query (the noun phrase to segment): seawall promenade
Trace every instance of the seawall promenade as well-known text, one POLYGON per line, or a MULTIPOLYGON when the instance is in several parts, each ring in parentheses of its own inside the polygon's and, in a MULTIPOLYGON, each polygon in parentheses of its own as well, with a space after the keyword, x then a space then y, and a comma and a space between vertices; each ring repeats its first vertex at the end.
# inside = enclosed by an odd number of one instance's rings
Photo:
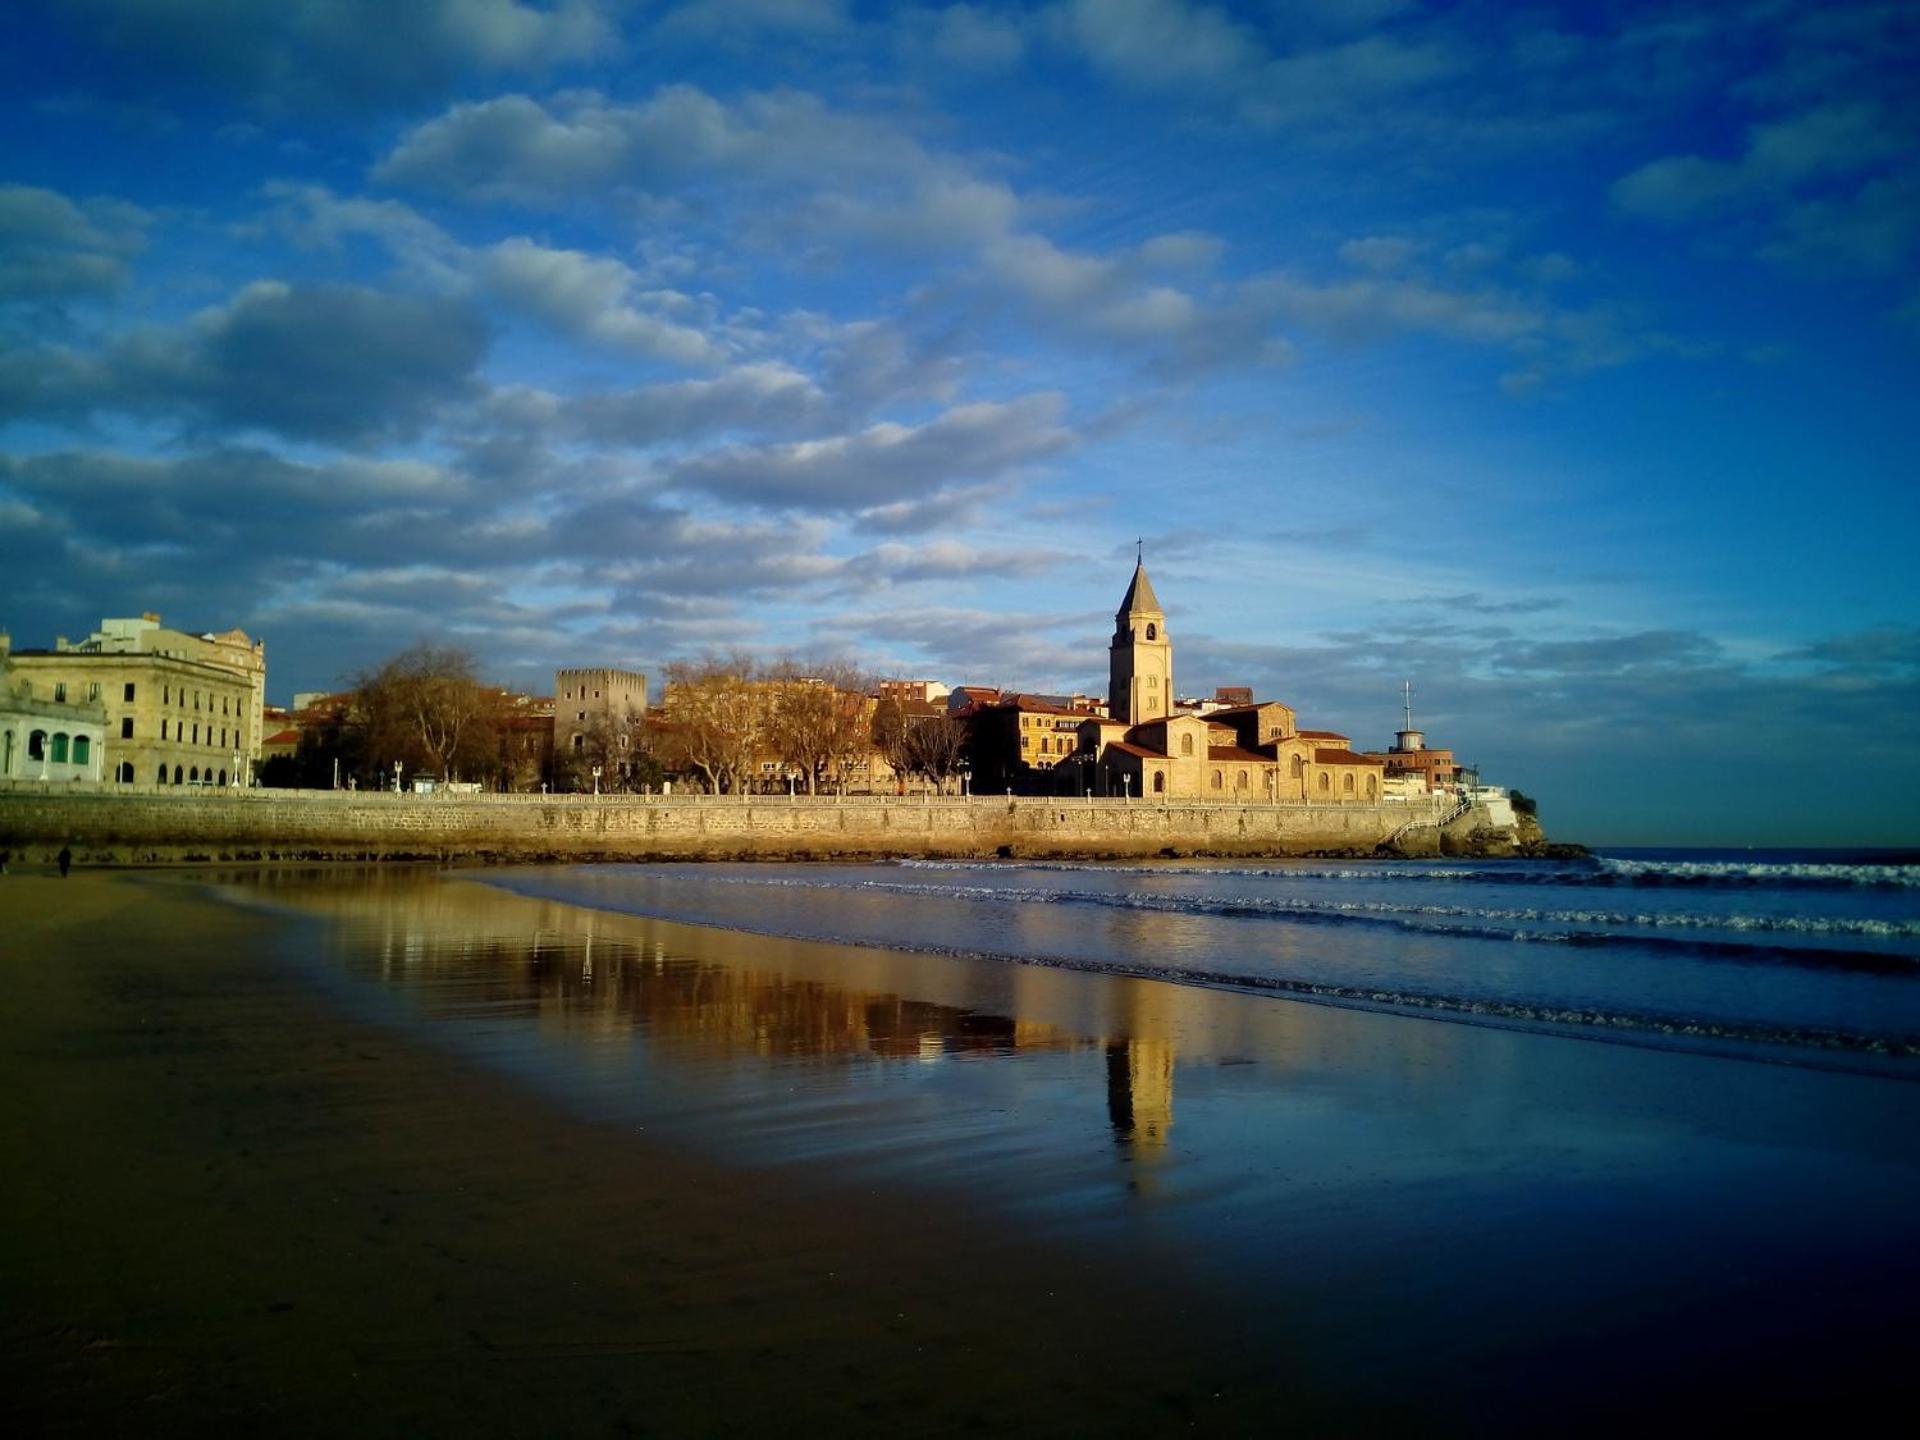
POLYGON ((539 860, 896 857, 1114 857, 1118 856, 1371 854, 1390 841, 1404 854, 1437 854, 1442 831, 1456 839, 1487 828, 1487 816, 1476 810, 1448 819, 1447 803, 1366 805, 1234 804, 1042 797, 426 795, 332 791, 129 791, 27 784, 0 788, 0 846, 22 859, 43 859, 65 844, 82 863, 134 864, 319 859, 539 860))

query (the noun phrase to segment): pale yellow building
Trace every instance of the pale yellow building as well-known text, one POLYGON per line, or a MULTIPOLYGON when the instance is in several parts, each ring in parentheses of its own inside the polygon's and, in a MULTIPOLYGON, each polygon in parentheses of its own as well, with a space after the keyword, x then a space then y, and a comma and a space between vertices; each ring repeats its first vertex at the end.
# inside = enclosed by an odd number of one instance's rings
POLYGON ((264 645, 239 631, 198 635, 167 629, 150 613, 134 620, 103 620, 101 630, 76 645, 61 637, 53 650, 14 651, 10 658, 14 681, 29 685, 33 695, 102 707, 104 729, 102 779, 115 784, 226 786, 249 784, 260 749, 265 686, 264 645))

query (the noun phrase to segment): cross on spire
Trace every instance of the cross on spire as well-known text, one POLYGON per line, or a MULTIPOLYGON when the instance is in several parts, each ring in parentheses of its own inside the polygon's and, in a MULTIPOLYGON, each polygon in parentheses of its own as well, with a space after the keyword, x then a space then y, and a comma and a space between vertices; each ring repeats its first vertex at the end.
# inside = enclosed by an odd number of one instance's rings
POLYGON ((1136 540, 1136 546, 1137 554, 1136 556, 1137 564, 1143 564, 1144 542, 1143 537, 1136 540))

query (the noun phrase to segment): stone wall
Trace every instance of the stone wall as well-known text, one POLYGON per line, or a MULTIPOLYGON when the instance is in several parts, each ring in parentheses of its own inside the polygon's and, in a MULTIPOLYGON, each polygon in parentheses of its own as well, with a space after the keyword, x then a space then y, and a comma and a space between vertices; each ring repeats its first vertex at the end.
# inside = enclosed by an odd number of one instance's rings
MULTIPOLYGON (((146 794, 23 786, 0 790, 0 848, 37 860, 68 844, 82 862, 138 864, 196 860, 430 858, 447 860, 816 858, 902 856, 1078 856, 1370 854, 1414 819, 1438 817, 1426 807, 1402 804, 1328 806, 1141 802, 1103 799, 863 797, 424 796, 338 792, 242 791, 146 794)), ((1441 833, 1430 823, 1403 836, 1398 847, 1410 853, 1437 853, 1441 833)), ((1485 824, 1469 814, 1456 825, 1485 824)))

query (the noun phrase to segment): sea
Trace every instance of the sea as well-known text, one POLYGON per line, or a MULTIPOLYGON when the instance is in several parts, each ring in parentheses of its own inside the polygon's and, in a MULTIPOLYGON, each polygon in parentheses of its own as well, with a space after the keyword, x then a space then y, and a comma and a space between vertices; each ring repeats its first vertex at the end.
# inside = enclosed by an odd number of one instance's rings
POLYGON ((805 940, 928 952, 1271 994, 1276 997, 1639 1044, 1730 1050, 1755 1058, 1905 1072, 1920 1055, 1920 852, 1875 850, 1611 849, 1578 859, 1097 863, 909 860, 882 864, 671 864, 578 866, 492 872, 491 882, 518 892, 598 909, 805 940))

